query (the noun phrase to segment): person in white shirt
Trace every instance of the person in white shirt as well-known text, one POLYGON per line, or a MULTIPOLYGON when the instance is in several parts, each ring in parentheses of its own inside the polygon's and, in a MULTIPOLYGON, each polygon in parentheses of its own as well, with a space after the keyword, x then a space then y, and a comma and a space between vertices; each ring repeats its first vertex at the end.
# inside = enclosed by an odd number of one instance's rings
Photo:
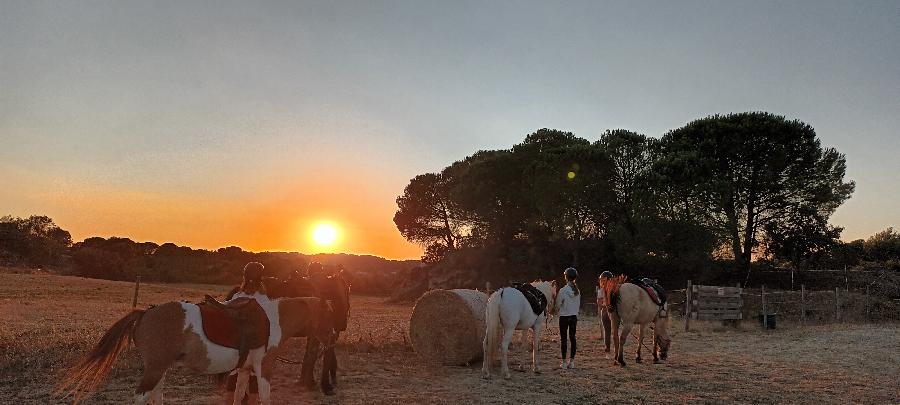
POLYGON ((609 317, 608 309, 606 299, 606 293, 602 287, 602 281, 613 277, 612 273, 608 271, 604 271, 598 279, 597 288, 597 300, 598 316, 600 317, 603 328, 603 333, 605 348, 605 352, 609 353, 612 339, 610 335, 611 333, 611 321, 609 317))
POLYGON ((580 292, 576 284, 577 272, 575 268, 569 267, 564 272, 564 276, 567 284, 558 291, 556 304, 558 309, 559 321, 560 341, 562 356, 562 362, 560 367, 563 369, 574 369, 575 365, 577 316, 580 308, 580 292), (566 360, 567 348, 567 340, 571 341, 571 351, 568 360, 566 360))

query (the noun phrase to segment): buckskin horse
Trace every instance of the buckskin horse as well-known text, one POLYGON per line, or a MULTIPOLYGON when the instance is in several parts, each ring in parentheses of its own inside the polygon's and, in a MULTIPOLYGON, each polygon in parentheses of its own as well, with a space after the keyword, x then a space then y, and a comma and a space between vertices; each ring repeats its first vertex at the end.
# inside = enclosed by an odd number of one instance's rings
POLYGON ((651 292, 647 291, 642 287, 627 280, 625 275, 603 280, 601 287, 606 291, 610 317, 612 335, 615 346, 615 365, 625 366, 624 355, 624 345, 635 323, 639 325, 638 347, 635 362, 641 363, 641 349, 646 330, 650 323, 654 322, 654 346, 652 352, 654 363, 667 359, 671 340, 667 332, 667 310, 665 305, 660 305, 651 298, 651 292))
MULTIPOLYGON (((315 365, 322 349, 323 365, 321 379, 321 390, 327 395, 333 394, 336 381, 337 362, 334 346, 341 332, 345 330, 348 322, 350 307, 349 297, 350 289, 350 284, 346 279, 343 270, 333 273, 317 272, 304 276, 298 271, 294 271, 285 279, 266 277, 262 279, 268 296, 273 299, 284 297, 318 297, 329 302, 333 310, 333 333, 330 341, 321 341, 315 336, 308 336, 306 348, 301 367, 300 378, 301 385, 308 389, 315 389, 316 385, 314 373, 315 365)), ((237 286, 227 295, 228 300, 239 290, 237 286)))
POLYGON ((483 378, 490 378, 490 369, 499 345, 501 355, 501 365, 504 378, 510 378, 508 363, 508 349, 515 330, 533 329, 532 370, 536 373, 540 372, 538 357, 540 346, 540 334, 546 319, 547 314, 551 313, 555 305, 557 288, 555 282, 536 281, 531 284, 545 300, 539 314, 532 306, 525 294, 517 288, 511 287, 502 288, 491 294, 486 305, 485 315, 486 329, 483 345, 483 361, 482 374, 483 378))
MULTIPOLYGON (((238 369, 252 369, 256 376, 260 399, 263 404, 271 404, 271 387, 269 382, 277 349, 287 338, 294 336, 317 336, 323 341, 327 341, 331 332, 327 302, 316 297, 272 299, 258 293, 251 297, 264 313, 265 321, 268 325, 267 333, 260 345, 249 350, 243 363, 239 359, 244 356, 234 343, 237 332, 232 333, 232 345, 223 345, 212 342, 203 325, 218 322, 229 322, 219 311, 227 311, 213 305, 182 302, 171 302, 141 310, 133 310, 110 327, 87 356, 64 374, 56 392, 73 396, 75 404, 97 389, 112 369, 117 359, 133 341, 143 361, 143 374, 135 391, 135 404, 146 404, 149 400, 161 405, 163 381, 166 371, 178 362, 195 374, 216 374, 238 369)), ((236 331, 241 327, 232 320, 231 330, 236 331)))

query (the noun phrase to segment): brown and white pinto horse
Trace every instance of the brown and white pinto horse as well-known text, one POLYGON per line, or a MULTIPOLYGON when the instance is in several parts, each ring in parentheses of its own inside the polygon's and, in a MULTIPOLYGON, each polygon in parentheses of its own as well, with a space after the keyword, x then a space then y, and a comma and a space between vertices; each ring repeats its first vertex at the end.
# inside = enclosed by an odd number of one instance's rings
POLYGON ((134 310, 119 320, 107 331, 89 354, 64 375, 57 392, 73 395, 76 403, 97 389, 114 366, 117 359, 133 340, 143 360, 143 375, 135 391, 134 403, 144 404, 150 401, 161 405, 163 380, 167 370, 177 363, 183 365, 195 374, 216 374, 238 369, 251 369, 256 375, 262 404, 271 404, 269 381, 272 375, 272 365, 279 346, 291 336, 318 336, 324 341, 330 340, 331 329, 328 305, 318 298, 288 298, 271 300, 263 294, 254 294, 254 298, 264 310, 269 321, 269 337, 265 345, 251 349, 244 364, 239 364, 239 350, 212 343, 205 333, 199 305, 185 302, 170 302, 143 310, 134 310))
POLYGON ((654 347, 652 351, 653 358, 655 363, 661 359, 666 361, 671 341, 667 331, 667 323, 666 308, 655 303, 642 287, 628 282, 626 276, 620 276, 609 279, 603 280, 601 286, 606 292, 613 340, 615 345, 615 355, 614 364, 625 367, 624 354, 624 345, 635 324, 639 325, 638 347, 635 361, 641 363, 641 349, 646 330, 650 323, 654 322, 654 347))

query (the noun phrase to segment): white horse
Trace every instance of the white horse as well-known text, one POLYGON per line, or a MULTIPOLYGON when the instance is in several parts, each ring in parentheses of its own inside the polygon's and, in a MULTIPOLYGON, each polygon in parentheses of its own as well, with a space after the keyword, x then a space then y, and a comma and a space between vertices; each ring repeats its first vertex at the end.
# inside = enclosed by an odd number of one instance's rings
POLYGON ((490 368, 499 344, 502 357, 501 363, 504 378, 510 378, 508 363, 508 349, 515 330, 533 329, 532 370, 536 373, 540 372, 538 357, 540 346, 540 333, 546 321, 547 314, 551 313, 555 305, 557 290, 555 282, 535 281, 530 284, 537 288, 545 297, 547 301, 547 306, 542 313, 536 315, 524 294, 520 291, 511 287, 502 288, 494 292, 488 299, 485 316, 486 328, 485 337, 483 343, 483 365, 482 372, 484 378, 490 378, 490 368), (502 341, 498 341, 502 331, 502 341))

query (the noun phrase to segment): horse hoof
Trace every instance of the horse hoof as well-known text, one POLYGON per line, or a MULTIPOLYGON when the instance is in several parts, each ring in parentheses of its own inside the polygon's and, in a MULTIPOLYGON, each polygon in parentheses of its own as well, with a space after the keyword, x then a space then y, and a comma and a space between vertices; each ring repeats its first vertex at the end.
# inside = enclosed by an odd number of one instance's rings
POLYGON ((541 374, 541 370, 539 369, 534 369, 532 370, 534 374, 541 374))
POLYGON ((642 359, 638 357, 638 358, 635 359, 635 362, 638 363, 642 363, 642 359))
POLYGON ((511 378, 511 375, 509 374, 504 374, 504 379, 508 379, 507 380, 511 378))
POLYGON ((326 389, 328 390, 323 390, 323 392, 326 396, 330 396, 335 395, 335 391, 332 389, 326 389))
POLYGON ((654 359, 653 362, 654 364, 658 364, 661 362, 657 359, 654 359))

